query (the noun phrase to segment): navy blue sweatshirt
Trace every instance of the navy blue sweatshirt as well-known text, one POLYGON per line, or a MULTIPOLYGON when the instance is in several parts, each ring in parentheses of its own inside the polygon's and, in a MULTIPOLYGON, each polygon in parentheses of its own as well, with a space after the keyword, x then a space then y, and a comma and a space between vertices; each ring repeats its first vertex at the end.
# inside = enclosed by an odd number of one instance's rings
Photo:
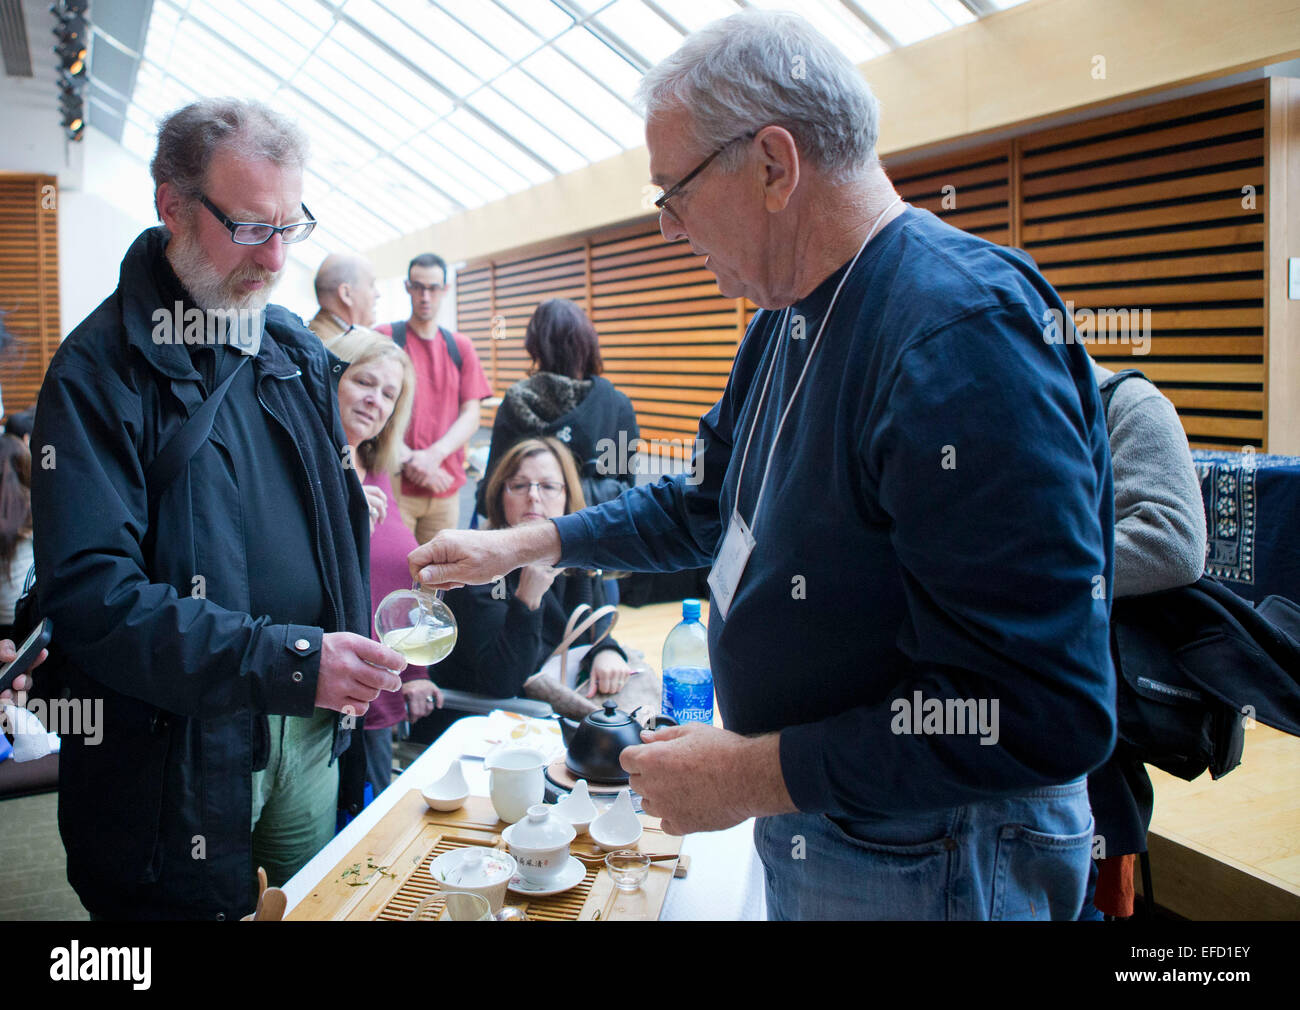
POLYGON ((781 730, 782 776, 798 809, 850 818, 944 808, 1075 779, 1102 763, 1113 747, 1115 678, 1108 647, 1113 513, 1109 450, 1092 368, 1082 345, 1046 339, 1050 308, 1065 312, 1059 298, 1026 257, 945 225, 927 211, 909 207, 870 242, 844 287, 777 446, 758 522, 752 520, 764 460, 844 266, 788 312, 759 311, 740 346, 723 398, 701 419, 702 481, 693 487, 680 476, 633 489, 614 501, 556 520, 565 564, 659 571, 711 564, 736 501, 758 540, 724 621, 714 605, 708 627, 719 709, 729 729, 747 735, 781 730), (900 703, 924 710, 931 699, 997 703, 997 733, 927 733, 900 703), (776 368, 739 489, 736 473, 772 355, 776 368))

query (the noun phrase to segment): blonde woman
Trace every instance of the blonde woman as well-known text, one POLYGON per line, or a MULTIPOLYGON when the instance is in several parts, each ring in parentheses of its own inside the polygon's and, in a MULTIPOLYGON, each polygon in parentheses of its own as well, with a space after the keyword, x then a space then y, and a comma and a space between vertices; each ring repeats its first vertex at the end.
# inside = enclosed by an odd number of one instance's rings
MULTIPOLYGON (((386 336, 358 326, 326 343, 326 348, 350 365, 339 379, 338 404, 349 449, 345 462, 356 470, 371 507, 370 584, 373 604, 392 591, 411 586, 406 557, 417 546, 413 533, 402 523, 389 476, 399 468, 415 386, 414 370, 406 353, 386 336)), ((424 667, 411 665, 402 674, 402 694, 383 692, 372 702, 365 717, 365 743, 368 778, 377 794, 390 783, 392 758, 392 727, 404 719, 417 720, 432 711, 431 697, 441 706, 441 695, 424 667)))

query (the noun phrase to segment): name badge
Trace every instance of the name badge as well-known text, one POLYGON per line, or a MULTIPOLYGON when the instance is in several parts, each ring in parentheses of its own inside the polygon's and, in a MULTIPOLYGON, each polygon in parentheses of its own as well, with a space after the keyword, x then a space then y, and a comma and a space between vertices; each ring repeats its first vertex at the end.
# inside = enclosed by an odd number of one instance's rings
POLYGON ((725 620, 737 587, 756 542, 748 526, 738 511, 734 509, 722 542, 718 557, 711 570, 708 580, 716 605, 715 609, 725 620))

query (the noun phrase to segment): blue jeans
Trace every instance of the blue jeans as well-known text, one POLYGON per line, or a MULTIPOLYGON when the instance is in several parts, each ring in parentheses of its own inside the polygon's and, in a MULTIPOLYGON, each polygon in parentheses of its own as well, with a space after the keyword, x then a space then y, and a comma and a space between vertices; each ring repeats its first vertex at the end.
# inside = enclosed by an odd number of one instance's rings
POLYGON ((765 868, 768 917, 774 920, 836 919, 914 920, 1074 920, 1084 901, 1094 831, 1085 778, 1075 782, 1034 790, 1017 796, 917 815, 845 822, 822 815, 792 814, 758 819, 755 829, 755 844, 765 868))

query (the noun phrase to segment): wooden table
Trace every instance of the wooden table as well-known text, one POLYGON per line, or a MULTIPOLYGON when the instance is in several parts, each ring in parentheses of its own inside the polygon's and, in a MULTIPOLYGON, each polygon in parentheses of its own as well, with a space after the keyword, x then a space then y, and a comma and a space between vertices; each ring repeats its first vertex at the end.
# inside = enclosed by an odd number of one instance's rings
MULTIPOLYGON (((723 831, 690 835, 682 841, 681 851, 692 859, 688 877, 671 881, 660 919, 666 920, 760 920, 766 917, 763 871, 752 842, 753 820, 723 831)), ((308 899, 320 881, 345 859, 400 801, 410 802, 411 789, 418 789, 442 776, 451 761, 466 753, 485 753, 487 717, 477 716, 459 720, 284 886, 290 916, 295 918, 297 907, 308 899)), ((480 761, 466 759, 461 762, 471 792, 481 796, 487 793, 487 776, 480 761)))
POLYGON ((1300 920, 1300 740, 1258 724, 1247 731, 1242 764, 1218 782, 1205 773, 1191 783, 1150 768, 1155 794, 1153 820, 1148 839, 1156 903, 1186 918, 1201 920, 1300 920))
MULTIPOLYGON (((504 828, 487 797, 471 795, 462 809, 449 812, 430 811, 419 792, 410 789, 390 810, 334 867, 327 871, 285 917, 290 920, 371 921, 378 919, 408 920, 423 899, 436 899, 444 893, 433 880, 429 861, 436 854, 467 845, 499 847, 504 828)), ((576 888, 551 897, 531 897, 511 892, 506 902, 513 905, 525 904, 530 918, 556 921, 577 920, 637 921, 658 919, 678 860, 653 862, 643 886, 632 892, 619 891, 608 873, 595 859, 583 864, 587 874, 576 888)), ((641 815, 645 830, 636 848, 650 856, 680 853, 682 838, 663 833, 657 819, 641 815)), ((574 840, 571 851, 600 859, 604 856, 585 833, 574 840)))

